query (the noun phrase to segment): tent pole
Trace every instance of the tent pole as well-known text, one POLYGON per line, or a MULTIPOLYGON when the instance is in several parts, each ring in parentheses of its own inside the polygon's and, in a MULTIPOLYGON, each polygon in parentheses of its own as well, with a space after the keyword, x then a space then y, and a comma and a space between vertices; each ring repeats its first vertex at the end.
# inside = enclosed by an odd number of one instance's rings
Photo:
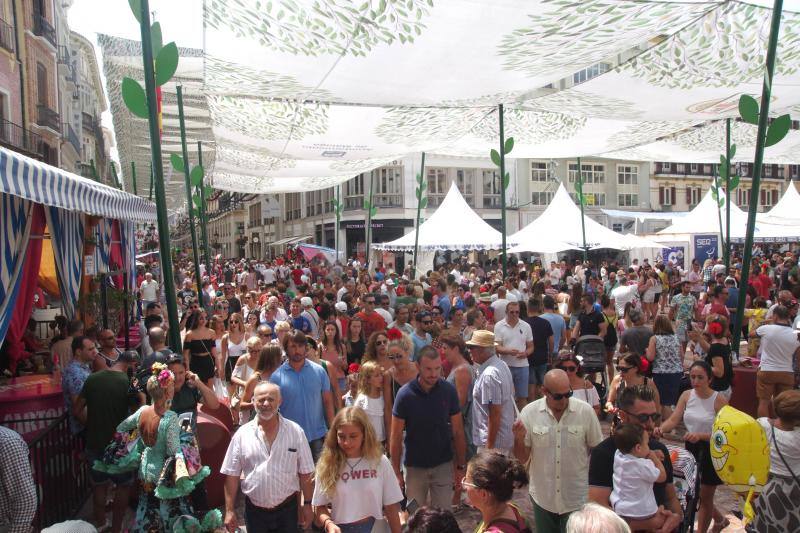
MULTIPOLYGON (((724 229, 722 220, 721 207, 719 200, 719 178, 717 169, 720 168, 713 164, 714 169, 713 186, 716 193, 716 197, 715 201, 717 205, 718 218, 720 237, 720 246, 723 247, 723 256, 727 254, 727 249, 726 245, 727 235, 723 231, 724 229)), ((725 196, 728 196, 727 191, 725 196)))
POLYGON ((152 160, 150 163, 150 176, 149 191, 148 198, 151 202, 153 198, 153 184, 154 178, 152 160))
POLYGON ((187 208, 193 255, 198 295, 198 302, 202 310, 203 306, 203 298, 202 279, 199 266, 200 265, 197 238, 195 226, 194 212, 196 211, 195 202, 193 201, 187 145, 186 141, 185 126, 182 93, 182 85, 177 85, 176 89, 177 93, 177 99, 182 153, 186 192, 187 198, 187 208))
POLYGON ((158 116, 158 105, 156 94, 153 52, 151 38, 149 0, 141 0, 140 13, 140 27, 146 95, 147 99, 149 131, 151 144, 152 164, 151 184, 154 188, 157 212, 162 279, 166 301, 169 327, 170 346, 174 352, 181 353, 181 347, 180 328, 177 313, 177 307, 171 251, 168 214, 167 212, 158 116))
POLYGON ((577 159, 577 172, 576 183, 578 191, 578 197, 581 215, 582 243, 582 253, 583 261, 587 262, 587 249, 585 231, 584 204, 584 198, 582 188, 583 187, 581 161, 580 156, 577 159))
POLYGON ((724 261, 726 269, 726 277, 730 270, 730 209, 730 197, 731 193, 730 186, 730 177, 733 167, 731 160, 731 118, 726 118, 726 152, 727 170, 725 178, 725 185, 726 197, 725 201, 726 207, 726 217, 724 247, 724 261))
POLYGON ((132 181, 133 191, 134 195, 138 195, 137 184, 136 173, 135 162, 131 160, 131 165, 132 181))
MULTIPOLYGON (((211 255, 209 247, 207 231, 207 218, 205 190, 205 178, 199 186, 201 202, 200 211, 200 217, 201 239, 204 252, 204 261, 208 272, 210 273, 210 263, 211 255)), ((197 140, 198 166, 203 167, 202 156, 202 141, 197 140)))
POLYGON ((417 258, 418 260, 418 246, 421 208, 424 191, 423 184, 425 181, 425 159, 426 155, 424 150, 421 155, 421 165, 417 189, 417 206, 415 222, 415 237, 413 257, 413 277, 416 278, 418 273, 417 258))
POLYGON ((501 232, 502 240, 501 244, 502 250, 502 261, 503 276, 504 280, 508 276, 507 267, 506 216, 506 191, 505 168, 505 143, 504 120, 504 109, 503 104, 498 104, 499 131, 500 151, 500 177, 501 193, 500 197, 501 207, 501 232))
POLYGON ((741 278, 734 324, 732 349, 736 352, 738 358, 742 325, 748 284, 748 279, 751 269, 752 251, 758 203, 760 195, 759 190, 769 117, 769 107, 776 54, 776 50, 782 12, 783 0, 774 0, 769 38, 766 57, 766 71, 763 81, 756 144, 750 201, 744 246, 744 254, 741 272, 741 278))

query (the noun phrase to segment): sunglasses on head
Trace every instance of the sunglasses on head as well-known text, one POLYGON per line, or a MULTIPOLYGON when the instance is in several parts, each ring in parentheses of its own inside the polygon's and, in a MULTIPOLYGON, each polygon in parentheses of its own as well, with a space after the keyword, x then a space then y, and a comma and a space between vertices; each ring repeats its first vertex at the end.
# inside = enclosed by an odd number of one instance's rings
POLYGON ((549 395, 556 401, 569 398, 573 396, 573 392, 574 391, 570 390, 565 393, 556 393, 550 392, 548 391, 549 395))
POLYGON ((658 423, 661 420, 662 416, 660 413, 650 413, 634 414, 628 411, 624 411, 625 413, 634 418, 641 424, 646 424, 651 419, 654 423, 658 423))

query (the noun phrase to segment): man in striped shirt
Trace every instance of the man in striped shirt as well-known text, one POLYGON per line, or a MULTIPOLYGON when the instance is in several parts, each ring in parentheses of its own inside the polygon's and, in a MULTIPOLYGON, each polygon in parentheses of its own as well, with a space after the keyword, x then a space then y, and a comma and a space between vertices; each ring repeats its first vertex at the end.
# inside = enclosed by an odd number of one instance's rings
POLYGON ((245 519, 247 530, 268 533, 297 532, 298 526, 304 529, 311 527, 313 516, 311 505, 314 467, 310 448, 303 429, 297 424, 277 413, 281 403, 280 386, 269 382, 260 382, 254 390, 254 405, 258 416, 240 428, 233 436, 221 468, 221 473, 226 475, 225 486, 225 525, 228 531, 236 531, 238 524, 235 509, 239 484, 245 497, 245 519))

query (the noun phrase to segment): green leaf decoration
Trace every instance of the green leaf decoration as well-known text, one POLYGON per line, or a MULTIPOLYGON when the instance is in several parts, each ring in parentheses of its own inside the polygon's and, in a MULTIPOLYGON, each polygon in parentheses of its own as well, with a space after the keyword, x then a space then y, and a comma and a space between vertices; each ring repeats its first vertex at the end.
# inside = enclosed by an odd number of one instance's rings
POLYGON ((729 194, 737 188, 740 182, 740 177, 735 175, 730 178, 728 195, 729 194))
POLYGON ((505 175, 503 181, 503 190, 507 189, 510 182, 510 177, 509 173, 505 173, 505 175))
POLYGON ((206 196, 209 196, 214 193, 214 188, 210 186, 205 186, 205 187, 204 191, 206 196))
POLYGON ((721 156, 721 162, 718 169, 718 173, 720 177, 724 179, 728 177, 728 174, 729 170, 727 162, 724 157, 725 156, 721 156))
POLYGON ((575 189, 577 193, 582 193, 582 185, 583 185, 581 180, 579 176, 578 178, 575 182, 575 189))
POLYGON ((364 200, 363 207, 364 210, 370 210, 370 203, 368 200, 364 200))
POLYGON ((201 197, 198 195, 193 195, 192 198, 193 203, 198 207, 198 210, 202 204, 201 197))
POLYGON ((416 176, 416 180, 418 184, 422 184, 423 182, 423 178, 421 173, 418 173, 416 176))
POLYGON ((718 200, 719 198, 718 191, 716 188, 712 188, 714 189, 711 189, 711 195, 714 200, 718 200))
POLYGON ((151 38, 152 52, 154 57, 157 57, 159 52, 163 47, 163 39, 162 34, 161 27, 159 22, 154 22, 151 26, 151 38))
POLYGON ((126 107, 136 116, 145 119, 149 117, 146 95, 142 86, 136 81, 125 76, 122 81, 121 87, 122 97, 126 107))
POLYGON ((791 128, 791 119, 789 115, 785 114, 773 120, 769 127, 766 135, 765 148, 776 144, 783 139, 791 128))
POLYGON ((513 137, 509 137, 505 142, 504 147, 504 154, 509 154, 512 150, 514 146, 514 141, 513 137))
POLYGON ((168 82, 176 72, 178 66, 179 56, 177 47, 175 43, 171 42, 164 46, 160 51, 156 57, 155 64, 155 80, 157 86, 161 86, 168 82))
POLYGON ((198 187, 202 186, 204 174, 204 170, 202 166, 197 165, 192 168, 190 175, 190 182, 193 186, 198 187))
POLYGON ((735 156, 736 152, 736 144, 731 144, 730 149, 730 156, 732 160, 735 156))
POLYGON ((426 209, 426 208, 428 204, 428 199, 429 198, 425 197, 420 200, 420 204, 419 204, 421 209, 426 209))
POLYGON ((130 8, 133 14, 137 21, 141 23, 141 0, 128 0, 130 8))
POLYGON ((717 202, 719 207, 723 207, 724 203, 725 203, 725 199, 723 198, 719 198, 717 202))
POLYGON ((757 101, 750 95, 743 94, 740 97, 738 106, 740 115, 743 121, 752 124, 758 124, 759 114, 759 106, 757 101))
POLYGON ((378 209, 377 207, 373 207, 370 212, 370 216, 373 217, 377 214, 378 209))
POLYGON ((173 169, 179 172, 184 172, 184 164, 183 160, 181 156, 174 153, 170 155, 170 159, 173 169))
POLYGON ((500 155, 497 150, 493 149, 491 149, 490 153, 490 157, 492 161, 495 165, 499 167, 501 163, 501 160, 500 155))

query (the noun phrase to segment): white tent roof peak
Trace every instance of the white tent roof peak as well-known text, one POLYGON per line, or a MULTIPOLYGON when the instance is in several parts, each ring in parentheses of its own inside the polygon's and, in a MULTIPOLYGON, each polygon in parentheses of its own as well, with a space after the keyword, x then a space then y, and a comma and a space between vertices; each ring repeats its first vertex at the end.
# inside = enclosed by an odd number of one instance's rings
POLYGON ((797 189, 794 181, 792 180, 781 198, 768 212, 763 215, 764 219, 793 219, 796 221, 800 216, 800 194, 797 189))
MULTIPOLYGON (((675 220, 673 224, 657 233, 660 234, 679 234, 720 233, 719 221, 721 216, 724 224, 726 216, 726 205, 719 206, 717 202, 713 197, 713 189, 709 189, 701 201, 685 216, 675 220)), ((731 237, 735 238, 744 234, 748 215, 731 201, 730 210, 731 237)), ((725 195, 724 190, 719 190, 719 198, 724 199, 725 195)))
MULTIPOLYGON (((467 203, 459 191, 455 183, 452 183, 450 189, 440 205, 432 215, 420 225, 418 245, 420 250, 433 250, 500 249, 502 244, 502 235, 483 220, 467 203)), ((398 250, 413 250, 416 230, 394 241, 374 245, 375 249, 398 250)), ((514 241, 509 238, 509 246, 514 241)))

